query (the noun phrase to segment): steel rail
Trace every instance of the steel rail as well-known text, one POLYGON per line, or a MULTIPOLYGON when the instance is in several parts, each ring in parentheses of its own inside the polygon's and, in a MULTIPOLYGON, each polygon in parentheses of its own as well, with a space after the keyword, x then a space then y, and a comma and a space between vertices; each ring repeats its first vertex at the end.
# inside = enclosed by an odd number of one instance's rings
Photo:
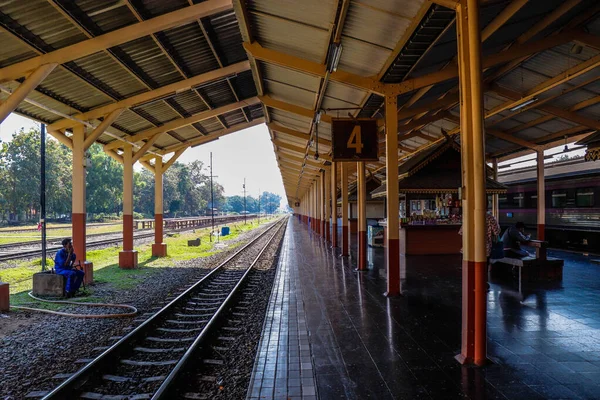
POLYGON ((131 348, 133 343, 139 339, 143 338, 146 333, 159 326, 162 320, 174 309, 186 300, 195 291, 220 271, 232 260, 238 256, 277 226, 275 222, 273 225, 228 257, 220 264, 141 324, 114 344, 107 349, 101 354, 54 389, 44 396, 42 400, 53 399, 65 399, 72 398, 74 393, 84 385, 94 373, 117 361, 121 353, 131 348))
POLYGON ((168 399, 174 384, 180 376, 179 374, 184 371, 187 364, 211 331, 223 312, 232 300, 234 296, 238 295, 238 290, 245 281, 247 277, 263 254, 270 245, 282 227, 284 227, 288 219, 285 218, 255 258, 237 283, 197 337, 165 379, 153 396, 150 400, 168 399))

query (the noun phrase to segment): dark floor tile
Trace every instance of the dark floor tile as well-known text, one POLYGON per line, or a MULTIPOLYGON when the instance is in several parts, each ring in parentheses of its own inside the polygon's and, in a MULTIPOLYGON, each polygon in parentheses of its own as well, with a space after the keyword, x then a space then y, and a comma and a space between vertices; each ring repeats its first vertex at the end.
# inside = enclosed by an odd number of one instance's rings
POLYGON ((527 385, 519 384, 514 384, 507 386, 496 386, 496 389, 509 400, 544 400, 544 397, 535 391, 527 385))
POLYGON ((566 386, 558 384, 560 385, 533 385, 530 387, 546 399, 581 399, 581 397, 566 386))

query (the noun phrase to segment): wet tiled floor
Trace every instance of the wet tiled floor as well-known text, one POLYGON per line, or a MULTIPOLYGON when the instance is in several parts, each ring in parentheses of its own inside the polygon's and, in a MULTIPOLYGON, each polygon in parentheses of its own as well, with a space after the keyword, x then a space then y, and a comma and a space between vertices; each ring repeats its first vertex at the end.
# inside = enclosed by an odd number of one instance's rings
POLYGON ((298 271, 319 399, 461 399, 600 399, 600 267, 584 255, 554 251, 549 255, 565 259, 564 278, 560 284, 530 284, 519 293, 512 281, 492 282, 488 297, 488 354, 494 362, 483 368, 461 367, 453 358, 460 351, 461 311, 461 286, 460 257, 410 257, 402 274, 403 297, 387 298, 381 295, 385 290, 385 267, 382 249, 369 249, 370 270, 365 273, 354 272, 352 261, 334 255, 326 244, 295 219, 290 219, 284 248, 290 252, 288 269, 298 271))

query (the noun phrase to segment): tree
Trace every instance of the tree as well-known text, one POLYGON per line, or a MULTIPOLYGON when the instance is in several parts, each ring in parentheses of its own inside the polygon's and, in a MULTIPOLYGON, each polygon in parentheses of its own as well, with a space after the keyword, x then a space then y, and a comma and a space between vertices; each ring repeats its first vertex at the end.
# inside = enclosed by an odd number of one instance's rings
POLYGON ((260 206, 262 211, 270 214, 274 213, 279 209, 281 200, 281 196, 270 192, 264 192, 262 193, 260 201, 260 206))
POLYGON ((91 159, 91 167, 87 168, 86 185, 86 204, 87 212, 94 214, 97 213, 119 213, 122 209, 123 187, 123 166, 104 153, 100 144, 95 144, 90 147, 89 151, 91 159))
MULTIPOLYGON (((3 189, 0 193, 1 203, 4 210, 14 216, 25 215, 27 219, 31 219, 33 213, 38 213, 40 206, 40 130, 32 129, 26 132, 22 129, 14 134, 10 142, 2 144, 0 151, 0 182, 3 189)), ((46 198, 48 215, 58 215, 70 212, 71 206, 71 180, 72 158, 68 149, 63 145, 53 140, 47 140, 46 145, 46 181, 47 191, 46 198)))

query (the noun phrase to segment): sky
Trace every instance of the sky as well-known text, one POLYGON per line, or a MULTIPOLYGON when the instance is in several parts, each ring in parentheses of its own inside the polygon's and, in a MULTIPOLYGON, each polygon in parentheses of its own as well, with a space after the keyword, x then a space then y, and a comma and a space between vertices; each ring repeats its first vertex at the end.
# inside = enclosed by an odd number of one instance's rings
MULTIPOLYGON (((223 185, 226 196, 243 195, 243 188, 244 178, 246 178, 246 193, 250 196, 257 197, 259 193, 266 191, 280 195, 282 199, 282 207, 287 204, 285 192, 268 131, 265 125, 261 124, 220 138, 212 142, 186 150, 178 160, 184 162, 200 160, 208 167, 210 163, 210 152, 213 156, 213 175, 216 176, 215 181, 223 185)), ((40 126, 37 122, 12 113, 0 126, 0 139, 5 142, 10 141, 13 133, 22 127, 27 128, 40 126)))

